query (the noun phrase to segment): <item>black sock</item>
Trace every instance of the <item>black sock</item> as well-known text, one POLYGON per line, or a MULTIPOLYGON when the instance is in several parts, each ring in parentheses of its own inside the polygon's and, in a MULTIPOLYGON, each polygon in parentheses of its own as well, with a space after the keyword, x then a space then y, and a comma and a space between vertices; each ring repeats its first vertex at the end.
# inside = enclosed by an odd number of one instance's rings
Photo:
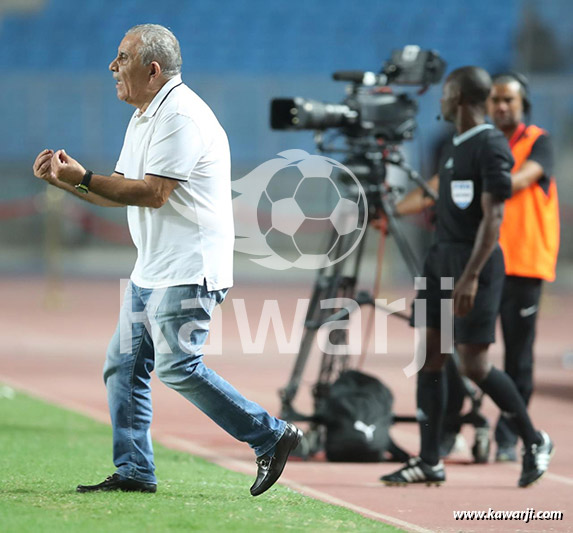
POLYGON ((513 380, 504 372, 492 367, 487 376, 478 385, 485 393, 489 395, 499 408, 510 416, 515 421, 518 432, 523 441, 526 446, 541 442, 540 436, 533 426, 525 404, 513 380))
POLYGON ((446 404, 444 418, 443 431, 458 434, 461 429, 461 414, 465 398, 467 393, 464 384, 463 379, 454 361, 450 358, 447 362, 445 368, 445 374, 446 404))
POLYGON ((446 391, 442 371, 438 372, 419 372, 417 384, 417 416, 420 428, 421 440, 421 449, 420 456, 423 461, 430 465, 436 465, 439 461, 439 443, 445 408, 446 400, 446 391))

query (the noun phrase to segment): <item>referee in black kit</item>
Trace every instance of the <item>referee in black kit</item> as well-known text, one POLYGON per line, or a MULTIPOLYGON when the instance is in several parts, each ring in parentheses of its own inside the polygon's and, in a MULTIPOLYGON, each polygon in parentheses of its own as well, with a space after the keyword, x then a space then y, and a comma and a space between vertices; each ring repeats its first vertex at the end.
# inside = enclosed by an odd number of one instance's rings
MULTIPOLYGON (((397 471, 380 478, 385 485, 440 484, 445 481, 445 470, 439 455, 439 442, 446 401, 446 386, 442 371, 448 355, 441 352, 441 299, 452 297, 454 309, 454 340, 461 359, 462 372, 475 382, 501 409, 512 416, 525 446, 522 470, 518 485, 522 487, 530 486, 547 471, 554 445, 546 433, 535 429, 529 417, 526 406, 511 378, 488 362, 487 354, 489 345, 495 341, 495 328, 505 275, 503 254, 498 244, 499 228, 503 218, 504 201, 511 196, 511 172, 513 160, 507 141, 501 132, 485 122, 485 105, 491 89, 491 77, 481 68, 469 66, 454 70, 445 80, 441 102, 442 117, 456 126, 456 135, 445 147, 440 159, 439 175, 432 178, 430 185, 438 191, 436 239, 426 258, 423 275, 426 279, 426 288, 418 291, 417 299, 426 299, 427 316, 425 323, 413 325, 425 329, 426 350, 424 362, 417 380, 417 413, 421 434, 421 453, 397 471), (454 282, 453 295, 451 291, 451 277, 454 282)), ((421 211, 433 202, 416 188, 396 206, 398 216, 421 211)))

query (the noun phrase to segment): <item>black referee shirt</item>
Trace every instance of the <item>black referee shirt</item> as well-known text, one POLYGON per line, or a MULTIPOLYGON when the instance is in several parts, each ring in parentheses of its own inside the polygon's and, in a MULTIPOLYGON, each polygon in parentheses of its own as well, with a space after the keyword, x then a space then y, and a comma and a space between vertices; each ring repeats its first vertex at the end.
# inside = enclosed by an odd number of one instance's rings
POLYGON ((439 200, 437 204, 437 226, 436 237, 439 242, 468 243, 473 245, 482 216, 481 197, 482 192, 488 192, 497 197, 505 200, 511 196, 511 172, 514 162, 507 140, 500 131, 489 124, 480 124, 447 142, 441 155, 439 167, 439 200))

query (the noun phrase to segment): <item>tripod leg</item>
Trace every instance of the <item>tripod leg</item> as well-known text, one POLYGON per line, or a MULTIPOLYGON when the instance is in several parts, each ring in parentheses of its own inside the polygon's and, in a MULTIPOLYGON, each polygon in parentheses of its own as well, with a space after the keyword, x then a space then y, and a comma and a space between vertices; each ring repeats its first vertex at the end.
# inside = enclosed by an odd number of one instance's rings
MULTIPOLYGON (((343 351, 343 353, 323 353, 317 382, 313 389, 313 395, 315 403, 315 412, 320 412, 324 401, 328 395, 333 376, 347 368, 349 359, 349 353, 343 351)), ((344 261, 337 264, 336 274, 333 278, 330 287, 330 298, 340 297, 355 300, 356 292, 356 283, 366 240, 364 237, 359 244, 353 255, 353 264, 351 276, 341 276, 344 261)), ((332 331, 330 335, 332 344, 343 347, 347 345, 347 332, 343 329, 332 331)), ((339 257, 347 251, 352 244, 346 235, 339 239, 337 252, 339 257)))
MULTIPOLYGON (((304 370, 311 352, 318 329, 323 325, 332 310, 320 308, 320 304, 323 299, 333 298, 338 295, 343 265, 346 259, 328 268, 320 270, 316 279, 305 322, 305 330, 296 360, 287 385, 280 390, 281 404, 281 417, 287 420, 305 420, 313 417, 304 416, 296 412, 292 405, 298 391, 304 370)), ((330 238, 329 250, 337 240, 336 250, 339 258, 347 250, 343 247, 348 245, 343 238, 338 239, 337 231, 333 231, 330 238)))
POLYGON ((297 357, 287 385, 280 391, 280 395, 282 404, 281 413, 281 418, 288 420, 300 420, 301 418, 293 408, 292 403, 298 391, 304 370, 306 366, 317 333, 320 316, 320 304, 321 296, 324 292, 324 281, 319 275, 314 287, 305 323, 305 329, 297 357))
POLYGON ((313 345, 317 330, 307 328, 304 333, 297 357, 288 383, 280 392, 281 402, 282 400, 281 418, 288 420, 298 420, 301 418, 293 408, 292 403, 298 391, 302 377, 305 368, 313 345))
MULTIPOLYGON (((288 383, 280 392, 282 404, 281 416, 289 420, 300 420, 309 419, 295 412, 292 403, 297 393, 317 333, 320 328, 334 313, 332 309, 321 309, 321 300, 339 297, 354 298, 355 285, 361 258, 366 240, 364 236, 355 251, 337 263, 318 272, 305 322, 305 330, 299 351, 288 383), (352 276, 343 276, 344 268, 353 257, 354 259, 353 272, 352 276)), ((334 251, 334 257, 344 257, 354 243, 351 234, 341 236, 334 230, 331 235, 329 249, 336 243, 334 251)), ((322 383, 330 383, 332 372, 331 354, 323 354, 317 386, 319 390, 322 383)))
POLYGON ((397 221, 397 218, 392 214, 393 210, 391 205, 385 198, 382 201, 383 208, 387 218, 389 234, 393 237, 412 277, 417 277, 421 275, 421 261, 415 253, 397 221))
POLYGON ((474 461, 478 464, 483 464, 488 462, 490 453, 491 444, 491 440, 489 432, 489 427, 476 427, 475 432, 474 443, 472 447, 472 456, 474 457, 474 461))

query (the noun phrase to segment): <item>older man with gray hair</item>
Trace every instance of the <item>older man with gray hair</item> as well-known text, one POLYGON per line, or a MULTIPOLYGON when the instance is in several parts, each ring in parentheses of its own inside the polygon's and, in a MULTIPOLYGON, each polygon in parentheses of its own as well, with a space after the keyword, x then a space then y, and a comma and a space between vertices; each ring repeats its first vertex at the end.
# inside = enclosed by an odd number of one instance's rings
POLYGON ((178 41, 168 29, 153 23, 132 27, 120 43, 117 56, 109 66, 116 81, 117 97, 136 108, 128 126, 119 160, 111 176, 98 175, 86 169, 63 150, 44 150, 35 158, 34 173, 37 177, 86 201, 103 206, 127 206, 129 229, 138 253, 126 292, 117 327, 108 347, 104 373, 113 430, 113 453, 116 472, 98 485, 78 485, 77 492, 114 491, 156 492, 157 484, 150 431, 152 412, 150 380, 154 367, 161 381, 181 394, 234 437, 249 444, 257 456, 257 477, 250 490, 253 496, 261 494, 273 485, 282 473, 289 454, 300 442, 302 433, 298 428, 274 417, 257 404, 246 399, 226 381, 204 365, 202 348, 207 338, 210 320, 215 307, 222 302, 231 286, 234 236, 230 179, 230 154, 226 134, 211 110, 181 79, 181 55, 178 41))

